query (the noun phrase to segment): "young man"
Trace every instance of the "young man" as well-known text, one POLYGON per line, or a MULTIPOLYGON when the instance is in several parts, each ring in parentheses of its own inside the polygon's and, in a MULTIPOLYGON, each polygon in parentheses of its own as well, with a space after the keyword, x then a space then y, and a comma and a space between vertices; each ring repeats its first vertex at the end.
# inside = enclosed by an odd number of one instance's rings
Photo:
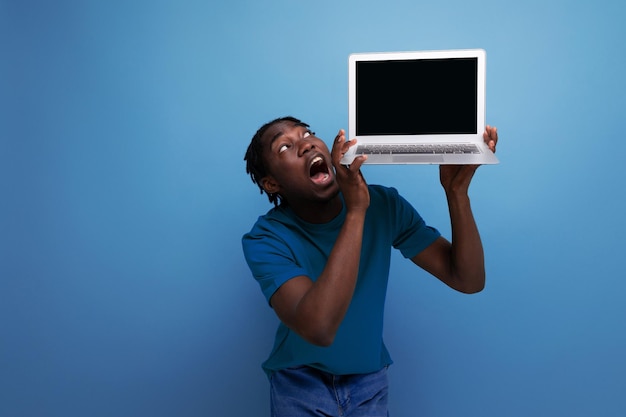
MULTIPOLYGON (((414 263, 452 288, 465 293, 480 292, 486 284, 482 244, 471 210, 468 188, 477 166, 440 166, 440 180, 447 198, 452 228, 451 243, 426 224, 414 208, 392 188, 366 184, 360 169, 367 156, 358 156, 350 166, 340 165, 341 157, 355 141, 346 141, 343 129, 338 132, 331 150, 300 120, 286 116, 267 123, 254 135, 246 153, 247 173, 276 206, 257 220, 251 231, 242 237, 243 250, 250 269, 280 321, 273 349, 263 367, 270 379, 272 416, 387 416, 387 368, 392 362, 382 339, 383 315, 392 246, 414 263)), ((498 140, 496 128, 487 127, 483 137, 494 152, 498 140)))

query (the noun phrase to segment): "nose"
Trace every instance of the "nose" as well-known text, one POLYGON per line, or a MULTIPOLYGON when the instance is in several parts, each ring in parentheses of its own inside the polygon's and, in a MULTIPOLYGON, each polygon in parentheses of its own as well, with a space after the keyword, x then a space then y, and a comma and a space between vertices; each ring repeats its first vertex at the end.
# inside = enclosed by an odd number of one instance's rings
POLYGON ((301 139, 300 139, 298 144, 299 156, 303 156, 304 155, 311 150, 315 149, 315 144, 310 140, 307 138, 303 138, 301 139))

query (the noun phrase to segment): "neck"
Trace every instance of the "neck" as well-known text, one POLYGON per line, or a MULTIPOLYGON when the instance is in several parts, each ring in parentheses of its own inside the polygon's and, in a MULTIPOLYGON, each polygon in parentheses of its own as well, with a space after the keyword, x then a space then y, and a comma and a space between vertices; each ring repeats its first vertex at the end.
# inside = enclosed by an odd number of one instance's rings
POLYGON ((301 201, 296 204, 289 203, 289 207, 293 210, 296 215, 306 222, 318 224, 326 223, 332 220, 341 212, 343 205, 342 199, 340 197, 337 193, 332 199, 323 202, 315 201, 301 201))

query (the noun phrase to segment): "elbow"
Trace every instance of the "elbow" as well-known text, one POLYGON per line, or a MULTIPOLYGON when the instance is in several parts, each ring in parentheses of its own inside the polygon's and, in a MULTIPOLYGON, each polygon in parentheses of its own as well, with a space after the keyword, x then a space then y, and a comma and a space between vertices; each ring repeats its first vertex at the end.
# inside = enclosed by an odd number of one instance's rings
POLYGON ((322 328, 312 329, 306 332, 303 332, 300 334, 302 338, 306 340, 307 342, 319 347, 328 347, 332 345, 334 341, 337 332, 330 329, 322 328))
POLYGON ((478 285, 470 286, 459 289, 459 291, 465 294, 475 294, 480 292, 484 290, 485 286, 484 283, 480 285, 478 285))
POLYGON ((300 310, 292 322, 284 323, 295 333, 305 341, 313 345, 320 347, 328 347, 332 345, 334 341, 341 322, 336 316, 330 316, 324 313, 324 309, 320 309, 312 313, 300 310))
POLYGON ((481 274, 480 276, 474 277, 471 279, 462 280, 458 281, 458 283, 454 288, 458 291, 465 294, 475 294, 480 292, 484 290, 485 286, 485 275, 481 274))
POLYGON ((466 283, 459 288, 457 289, 464 294, 476 294, 480 292, 485 289, 485 278, 484 276, 479 280, 475 280, 471 282, 466 283))
POLYGON ((331 338, 325 337, 327 338, 317 338, 309 340, 310 343, 316 346, 321 347, 327 347, 331 346, 334 340, 334 337, 329 337, 331 338))
POLYGON ((320 334, 308 335, 304 337, 306 341, 316 346, 321 347, 328 347, 332 345, 334 341, 335 334, 321 333, 320 334))

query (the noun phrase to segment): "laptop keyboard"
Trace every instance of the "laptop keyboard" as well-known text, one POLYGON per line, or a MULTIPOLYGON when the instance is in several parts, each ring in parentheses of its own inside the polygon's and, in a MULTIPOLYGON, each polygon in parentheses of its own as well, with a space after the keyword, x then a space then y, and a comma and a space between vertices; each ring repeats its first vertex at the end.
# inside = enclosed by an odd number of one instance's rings
POLYGON ((358 145, 356 152, 358 154, 479 154, 480 152, 477 146, 474 144, 462 143, 464 144, 394 144, 358 145))

